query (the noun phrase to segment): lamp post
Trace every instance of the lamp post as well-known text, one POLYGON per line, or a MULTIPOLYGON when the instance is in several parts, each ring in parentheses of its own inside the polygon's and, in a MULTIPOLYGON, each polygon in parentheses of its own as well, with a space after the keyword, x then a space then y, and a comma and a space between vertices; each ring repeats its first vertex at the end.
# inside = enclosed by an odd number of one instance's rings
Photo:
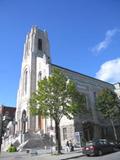
POLYGON ((0 151, 1 153, 1 149, 2 139, 2 115, 0 113, 0 151))

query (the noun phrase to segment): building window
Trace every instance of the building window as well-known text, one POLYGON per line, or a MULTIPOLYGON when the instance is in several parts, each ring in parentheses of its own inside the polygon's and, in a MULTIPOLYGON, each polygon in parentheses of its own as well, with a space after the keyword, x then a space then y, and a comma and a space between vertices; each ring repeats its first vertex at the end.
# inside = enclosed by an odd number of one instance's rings
POLYGON ((42 52, 42 39, 38 39, 38 50, 41 50, 42 52))
POLYGON ((93 91, 94 98, 96 101, 96 96, 97 96, 95 91, 94 93, 93 91))
POLYGON ((63 140, 66 140, 67 138, 67 128, 63 128, 63 140))
POLYGON ((23 84, 24 91, 25 96, 27 93, 28 81, 28 72, 29 71, 25 70, 24 75, 24 86, 23 84))
POLYGON ((38 80, 39 82, 42 78, 42 75, 41 70, 38 75, 38 80))

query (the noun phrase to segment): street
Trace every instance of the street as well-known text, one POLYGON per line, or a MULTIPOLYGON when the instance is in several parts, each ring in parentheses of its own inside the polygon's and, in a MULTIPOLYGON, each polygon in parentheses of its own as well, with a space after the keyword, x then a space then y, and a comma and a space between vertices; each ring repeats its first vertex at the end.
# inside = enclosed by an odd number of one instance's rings
POLYGON ((33 155, 25 153, 26 152, 22 152, 10 153, 4 152, 1 154, 0 155, 0 160, 24 160, 22 159, 27 160, 64 160, 68 159, 73 160, 120 160, 120 151, 118 152, 117 152, 101 156, 89 157, 82 155, 80 157, 80 153, 74 153, 76 152, 71 153, 67 153, 62 155, 52 155, 49 153, 41 153, 37 155, 33 155), (71 158, 74 157, 76 158, 71 158))
POLYGON ((118 152, 117 152, 105 155, 101 156, 89 157, 86 156, 72 159, 70 160, 120 160, 120 151, 118 152))

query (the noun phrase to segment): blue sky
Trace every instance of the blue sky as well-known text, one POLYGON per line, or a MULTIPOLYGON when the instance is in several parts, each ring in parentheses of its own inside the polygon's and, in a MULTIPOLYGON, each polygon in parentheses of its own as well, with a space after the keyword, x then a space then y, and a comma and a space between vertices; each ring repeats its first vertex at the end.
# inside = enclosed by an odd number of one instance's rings
POLYGON ((20 75, 23 52, 23 46, 25 39, 26 34, 30 31, 31 27, 35 25, 42 29, 46 29, 48 31, 51 50, 52 63, 77 71, 81 73, 107 81, 113 83, 120 81, 120 14, 120 0, 19 0, 21 1, 13 0, 0 0, 0 104, 3 104, 12 106, 16 106, 16 97, 20 75))

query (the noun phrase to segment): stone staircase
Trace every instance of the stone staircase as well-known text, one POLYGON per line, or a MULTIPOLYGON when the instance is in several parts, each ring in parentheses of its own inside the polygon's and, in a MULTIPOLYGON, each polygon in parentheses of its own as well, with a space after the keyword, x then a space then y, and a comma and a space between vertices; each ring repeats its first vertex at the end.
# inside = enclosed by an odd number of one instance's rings
POLYGON ((25 142, 21 144, 18 148, 18 150, 23 151, 21 150, 32 149, 36 148, 43 149, 49 148, 54 145, 53 141, 51 137, 49 135, 45 134, 42 135, 30 132, 26 133, 25 134, 25 142))
POLYGON ((12 144, 17 147, 18 150, 21 151, 28 149, 32 149, 36 148, 43 149, 48 149, 52 146, 54 145, 52 138, 49 135, 45 134, 41 134, 43 135, 33 132, 26 132, 24 135, 24 142, 23 140, 21 144, 21 135, 19 135, 15 138, 13 137, 6 139, 3 146, 2 145, 2 150, 6 151, 9 148, 7 147, 11 145, 9 144, 12 144))

